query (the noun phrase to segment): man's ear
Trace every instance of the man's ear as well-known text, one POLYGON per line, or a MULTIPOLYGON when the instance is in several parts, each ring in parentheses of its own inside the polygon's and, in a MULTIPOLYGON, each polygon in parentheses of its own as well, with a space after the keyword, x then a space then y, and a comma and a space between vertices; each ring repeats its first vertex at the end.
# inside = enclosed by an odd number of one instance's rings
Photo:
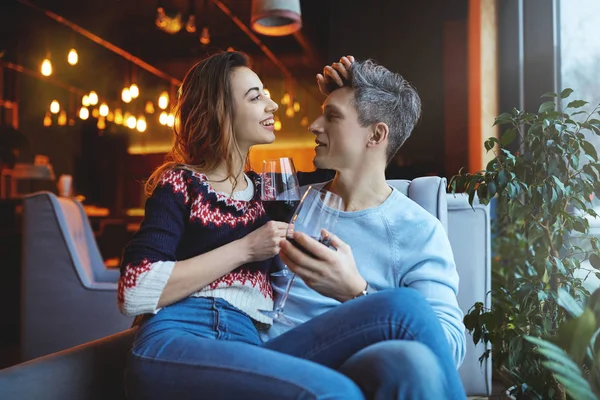
POLYGON ((389 133, 389 127, 384 122, 380 122, 372 126, 373 127, 371 135, 367 144, 368 147, 373 147, 379 145, 384 142, 387 138, 389 133))

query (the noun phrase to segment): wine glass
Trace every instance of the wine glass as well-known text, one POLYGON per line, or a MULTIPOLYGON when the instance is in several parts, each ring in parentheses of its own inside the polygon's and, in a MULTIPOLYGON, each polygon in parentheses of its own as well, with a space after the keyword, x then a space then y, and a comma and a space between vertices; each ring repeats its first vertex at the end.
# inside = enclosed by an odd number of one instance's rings
MULTIPOLYGON (((309 187, 297 207, 291 219, 286 236, 290 242, 305 253, 310 254, 293 240, 293 232, 301 232, 327 246, 331 245, 329 236, 323 236, 323 229, 331 233, 338 219, 340 211, 343 206, 343 202, 340 196, 326 190, 309 187)), ((295 274, 290 271, 291 277, 287 284, 285 292, 274 306, 274 310, 259 310, 261 313, 282 323, 290 325, 294 323, 286 317, 283 312, 291 287, 295 278, 295 274)))
MULTIPOLYGON (((293 161, 291 158, 284 157, 277 159, 263 161, 261 193, 261 199, 266 212, 272 220, 284 222, 289 222, 295 208, 298 204, 300 200, 300 188, 293 161)), ((289 268, 282 264, 282 269, 271 273, 272 276, 286 276, 290 274, 289 268)))

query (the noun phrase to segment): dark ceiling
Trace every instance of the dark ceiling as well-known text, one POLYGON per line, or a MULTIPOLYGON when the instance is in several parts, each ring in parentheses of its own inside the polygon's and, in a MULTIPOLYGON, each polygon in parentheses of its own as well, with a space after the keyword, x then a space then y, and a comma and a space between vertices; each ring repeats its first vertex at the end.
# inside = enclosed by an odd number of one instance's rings
MULTIPOLYGON (((159 1, 137 0, 34 0, 30 1, 2 0, 1 10, 3 14, 13 14, 12 22, 19 22, 15 27, 21 35, 31 34, 32 30, 44 36, 45 41, 74 40, 80 45, 86 40, 68 28, 50 19, 39 10, 25 4, 30 3, 40 8, 54 13, 74 23, 151 64, 165 66, 171 63, 194 61, 216 51, 231 47, 246 52, 256 59, 267 59, 262 50, 211 0, 173 0, 159 1), (191 10, 195 10, 197 33, 189 33, 184 29, 175 34, 169 34, 159 29, 155 24, 158 6, 162 6, 170 16, 180 12, 185 22, 191 10), (209 45, 202 45, 198 40, 203 25, 209 26, 211 41, 209 45)), ((303 26, 302 31, 294 35, 279 37, 257 36, 283 63, 295 76, 312 75, 322 67, 327 44, 329 10, 328 1, 301 0, 303 26)), ((250 26, 251 10, 251 0, 220 0, 222 4, 246 26, 250 26)))

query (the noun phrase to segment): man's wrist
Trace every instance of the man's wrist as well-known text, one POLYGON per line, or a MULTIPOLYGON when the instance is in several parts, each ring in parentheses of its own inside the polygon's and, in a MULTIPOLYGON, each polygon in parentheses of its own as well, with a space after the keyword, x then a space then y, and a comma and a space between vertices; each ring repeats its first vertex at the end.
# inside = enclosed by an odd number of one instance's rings
POLYGON ((369 286, 368 282, 365 281, 364 284, 363 289, 358 293, 353 296, 352 299, 354 299, 368 295, 370 293, 369 290, 370 286, 369 286))

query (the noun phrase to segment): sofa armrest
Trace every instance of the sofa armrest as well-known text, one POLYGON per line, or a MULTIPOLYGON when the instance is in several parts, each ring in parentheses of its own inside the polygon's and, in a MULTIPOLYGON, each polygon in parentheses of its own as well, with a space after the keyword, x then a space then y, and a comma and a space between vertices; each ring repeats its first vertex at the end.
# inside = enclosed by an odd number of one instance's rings
POLYGON ((76 399, 80 400, 101 399, 110 399, 114 400, 125 399, 123 379, 127 356, 132 345, 135 327, 125 331, 97 340, 65 350, 35 359, 0 371, 0 398, 4 399, 19 400, 36 399, 55 400, 76 399))

